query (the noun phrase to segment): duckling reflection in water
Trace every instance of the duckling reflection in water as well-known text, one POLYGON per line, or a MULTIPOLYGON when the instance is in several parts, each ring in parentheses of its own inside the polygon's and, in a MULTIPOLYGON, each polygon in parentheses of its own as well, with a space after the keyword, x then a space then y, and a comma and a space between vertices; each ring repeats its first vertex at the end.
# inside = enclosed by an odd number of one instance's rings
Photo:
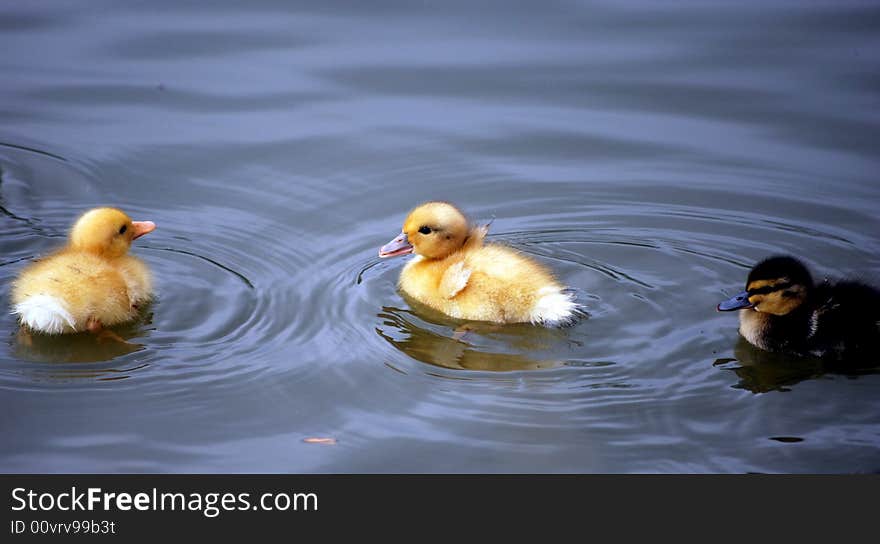
POLYGON ((562 286, 544 266, 510 248, 483 242, 488 230, 487 226, 473 226, 455 206, 444 202, 429 202, 414 209, 405 220, 401 234, 380 249, 379 257, 387 258, 414 253, 416 257, 407 263, 400 275, 399 288, 403 293, 425 305, 453 318, 498 323, 532 323, 550 327, 571 325, 585 313, 575 301, 573 294, 562 286))
POLYGON ((745 291, 718 305, 718 311, 740 310, 740 333, 751 344, 763 350, 801 356, 812 356, 834 361, 877 364, 880 351, 880 291, 870 286, 854 281, 826 282, 816 286, 809 271, 799 260, 786 256, 777 256, 762 261, 753 268, 748 277, 745 291))
POLYGON ((565 366, 564 362, 550 358, 543 359, 516 353, 505 353, 473 345, 469 342, 477 335, 485 339, 494 334, 503 334, 502 342, 519 350, 535 351, 545 347, 558 345, 561 331, 525 326, 514 326, 503 329, 490 323, 472 323, 466 336, 450 337, 442 333, 442 328, 453 325, 444 315, 429 308, 420 308, 417 301, 407 300, 419 310, 418 317, 411 311, 390 307, 383 307, 383 311, 378 316, 387 328, 376 328, 377 334, 398 350, 415 359, 425 363, 446 368, 491 371, 537 370, 565 366), (438 325, 439 331, 434 331, 431 325, 438 325), (424 320, 423 324, 417 323, 424 320))
POLYGON ((156 225, 148 221, 133 221, 122 211, 112 208, 96 208, 85 213, 74 224, 66 247, 26 267, 14 282, 12 288, 13 313, 17 315, 26 335, 31 331, 50 335, 77 333, 87 331, 112 337, 116 334, 103 328, 130 322, 136 318, 140 307, 147 303, 152 297, 151 275, 145 263, 128 253, 132 241, 154 230, 156 225))
POLYGON ((734 349, 735 359, 720 359, 715 361, 715 365, 735 373, 740 381, 733 387, 750 391, 755 394, 776 391, 787 391, 789 387, 801 382, 823 376, 828 370, 822 359, 814 357, 795 357, 782 353, 765 351, 755 347, 744 338, 740 337, 734 349), (737 366, 727 366, 735 362, 737 366))
MULTIPOLYGON (((13 340, 13 352, 16 358, 26 361, 48 363, 90 363, 107 361, 145 349, 144 345, 137 343, 135 339, 143 335, 143 327, 151 322, 152 316, 149 303, 139 308, 139 316, 135 321, 114 327, 111 335, 104 334, 78 333, 60 335, 32 334, 25 326, 19 329, 13 340)), ((89 376, 89 370, 67 365, 60 365, 57 374, 89 376)), ((101 373, 112 373, 117 371, 104 369, 101 373)))

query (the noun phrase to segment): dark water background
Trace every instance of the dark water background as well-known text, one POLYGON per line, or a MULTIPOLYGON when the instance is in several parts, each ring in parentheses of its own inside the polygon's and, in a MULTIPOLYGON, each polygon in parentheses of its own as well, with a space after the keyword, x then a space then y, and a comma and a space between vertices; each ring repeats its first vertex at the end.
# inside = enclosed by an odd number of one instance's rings
POLYGON ((99 343, 87 336, 20 344, 14 318, 0 314, 0 470, 7 472, 359 472, 363 471, 534 472, 875 472, 880 470, 880 375, 875 371, 838 374, 814 362, 764 356, 738 340, 735 316, 714 312, 715 303, 741 289, 750 263, 773 252, 794 252, 822 274, 878 277, 880 251, 880 4, 848 1, 701 2, 455 1, 103 1, 6 2, 0 9, 0 296, 7 307, 9 283, 27 261, 60 245, 75 215, 96 204, 115 204, 159 227, 134 248, 154 269, 159 295, 141 322, 120 331, 129 344, 99 343), (461 342, 452 339, 457 323, 412 308, 393 287, 404 260, 378 261, 376 249, 398 232, 406 211, 425 199, 450 199, 480 220, 495 217, 491 238, 530 253, 582 291, 593 317, 559 332, 522 326, 474 331, 461 342), (336 445, 307 444, 308 437, 334 437, 336 445))

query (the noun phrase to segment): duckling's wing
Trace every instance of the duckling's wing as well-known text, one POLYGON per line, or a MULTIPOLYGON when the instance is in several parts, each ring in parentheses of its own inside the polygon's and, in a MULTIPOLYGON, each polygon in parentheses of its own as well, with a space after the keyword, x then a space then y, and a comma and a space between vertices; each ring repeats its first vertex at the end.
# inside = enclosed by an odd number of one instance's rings
POLYGON ((487 236, 492 224, 493 224, 495 219, 494 217, 487 223, 478 225, 475 230, 481 240, 487 236))
POLYGON ((443 275, 439 288, 441 295, 448 299, 452 299, 467 286, 472 270, 466 267, 464 261, 460 261, 447 268, 443 275))
POLYGON ((488 234, 491 223, 482 225, 478 225, 471 228, 467 239, 464 246, 464 250, 478 248, 482 246, 485 238, 488 234))

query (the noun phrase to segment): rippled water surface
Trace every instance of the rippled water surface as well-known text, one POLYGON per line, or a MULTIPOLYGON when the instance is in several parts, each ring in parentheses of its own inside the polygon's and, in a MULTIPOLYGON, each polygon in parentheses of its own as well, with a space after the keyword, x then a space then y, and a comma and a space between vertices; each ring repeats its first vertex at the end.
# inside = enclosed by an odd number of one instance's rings
POLYGON ((875 369, 841 374, 814 362, 762 355, 738 339, 736 317, 714 312, 715 303, 740 290, 751 263, 773 252, 794 252, 822 274, 876 278, 880 269, 880 29, 880 8, 874 1, 659 2, 448 2, 118 1, 5 3, 0 9, 0 287, 6 308, 10 282, 28 261, 63 244, 69 223, 91 205, 115 204, 159 227, 134 246, 154 270, 159 296, 136 323, 117 331, 127 342, 98 341, 89 336, 23 341, 12 316, 0 312, 0 470, 10 472, 362 472, 875 472, 880 470, 880 375, 875 369), (379 261, 376 248, 397 234, 407 210, 427 198, 453 200, 479 221, 494 218, 490 239, 524 251, 553 268, 589 307, 590 317, 569 329, 549 330, 528 326, 478 327, 458 339, 458 323, 419 308, 396 293, 395 281, 405 259, 379 261), (308 443, 311 437, 334 438, 335 445, 308 443))

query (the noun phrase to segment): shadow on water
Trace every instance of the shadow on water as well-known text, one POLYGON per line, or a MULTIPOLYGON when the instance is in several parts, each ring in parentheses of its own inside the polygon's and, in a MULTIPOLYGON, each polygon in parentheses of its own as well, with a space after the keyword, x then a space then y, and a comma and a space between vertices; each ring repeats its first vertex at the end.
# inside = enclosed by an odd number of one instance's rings
POLYGON ((795 384, 829 375, 842 375, 850 377, 880 373, 880 361, 852 361, 845 364, 828 362, 814 357, 797 357, 760 350, 740 336, 734 349, 734 358, 719 359, 714 362, 715 366, 734 372, 739 379, 734 388, 747 390, 755 394, 773 392, 788 392, 795 384))

